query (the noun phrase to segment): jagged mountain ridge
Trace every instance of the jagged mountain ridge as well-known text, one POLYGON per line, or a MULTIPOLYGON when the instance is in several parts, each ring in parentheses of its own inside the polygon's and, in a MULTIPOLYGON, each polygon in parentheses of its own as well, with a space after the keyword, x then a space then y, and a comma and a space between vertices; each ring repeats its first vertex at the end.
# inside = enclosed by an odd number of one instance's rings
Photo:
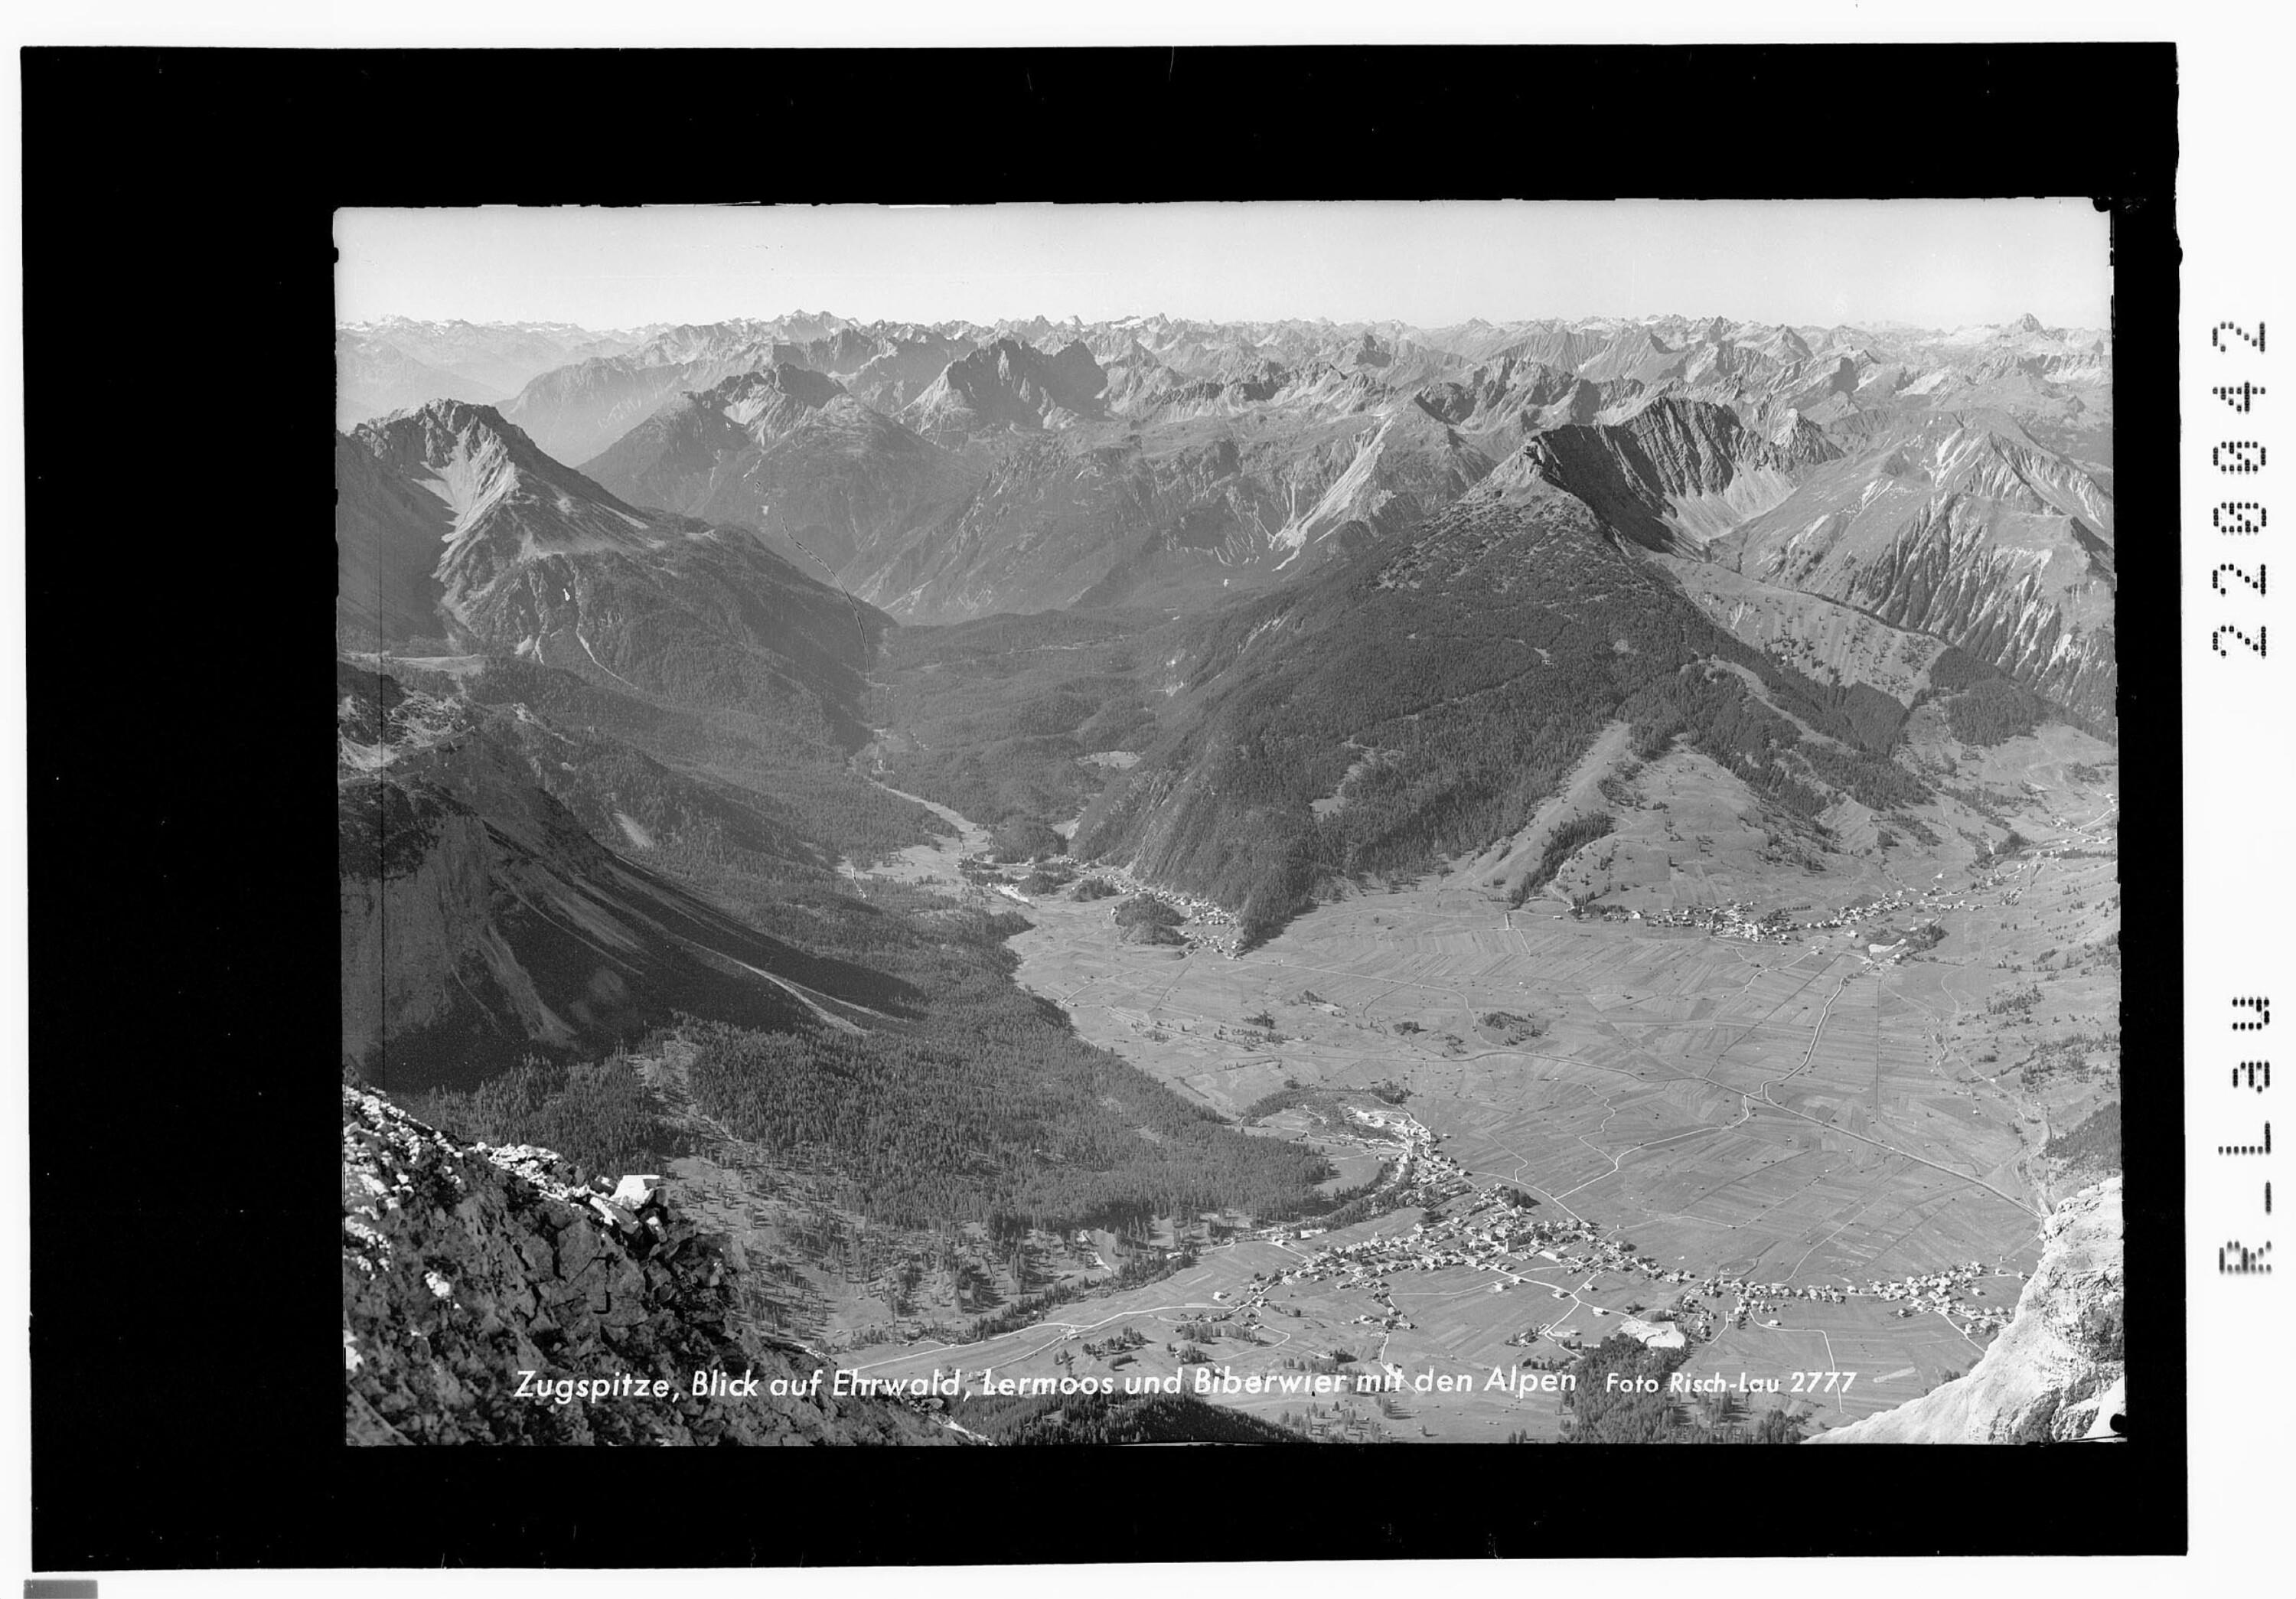
POLYGON ((1599 383, 1590 381, 1569 368, 1510 355, 1475 368, 1460 378, 1431 383, 1414 396, 1414 403, 1438 419, 1479 439, 1490 440, 1504 453, 1522 438, 1553 428, 1592 422, 1611 407, 1626 404, 1642 394, 1643 386, 1632 380, 1599 383))
MULTIPOLYGON (((795 559, 821 561, 848 591, 907 620, 955 620, 996 609, 1137 602, 1166 594, 1194 603, 1232 584, 1259 585, 1431 515, 1490 470, 1491 460, 1464 435, 1415 406, 1355 407, 1279 380, 1269 398, 1286 425, 1267 435, 1210 406, 1152 432, 1124 431, 1086 449, 1039 425, 984 441, 953 425, 937 443, 843 392, 807 387, 800 369, 782 365, 682 398, 586 466, 605 487, 631 502, 752 529, 795 559)), ((1044 417, 1073 415, 1046 398, 1044 417)), ((1023 390, 1047 394, 1023 371, 1023 390)))
MULTIPOLYGON (((1893 627, 1948 642, 2103 727, 2115 720, 2112 495, 2076 464, 2040 447, 2009 419, 1992 413, 1933 414, 1845 447, 1807 419, 1791 415, 1770 439, 1756 436, 1726 407, 1659 396, 1612 421, 1557 428, 1537 436, 1495 480, 1529 471, 1585 500, 1611 526, 1646 549, 1705 559, 1755 579, 1774 594, 1794 592, 1854 609, 1893 627)), ((1711 582, 1685 578, 1694 593, 1710 593, 1711 582)), ((1821 607, 1809 611, 1814 628, 1825 619, 1821 607)))
POLYGON ((662 409, 585 467, 598 480, 637 503, 752 529, 809 570, 821 562, 851 590, 870 595, 882 588, 867 575, 868 555, 884 560, 880 545, 956 515, 982 481, 979 470, 853 397, 836 380, 784 363, 761 372, 736 375, 662 409))
POLYGON ((1068 605, 1170 603, 1194 610, 1232 588, 1256 589, 1364 548, 1374 537, 1417 525, 1490 471, 1488 456, 1414 408, 1300 420, 1274 438, 1213 419, 1132 437, 1078 453, 1057 439, 1036 439, 1003 449, 977 493, 954 518, 906 541, 896 560, 855 574, 863 592, 894 614, 918 620, 957 620, 998 610, 1030 611, 1068 605))
MULTIPOLYGON (((802 543, 851 591, 906 619, 937 622, 1079 603, 1194 606, 1283 579, 1438 510, 1529 442, 1546 441, 1550 471, 1580 486, 1634 539, 1693 552, 1775 507, 1828 460, 1920 447, 1939 418, 2009 408, 2025 449, 2059 457, 2040 477, 2078 480, 2109 498, 2110 355, 2101 335, 2020 324, 1958 332, 1749 324, 1718 317, 1489 324, 1424 332, 1393 324, 1211 324, 1140 316, 1105 324, 856 324, 799 346, 781 323, 666 330, 644 351, 551 375, 549 382, 645 365, 647 406, 668 407, 595 462, 598 477, 628 501, 757 528, 786 554, 802 543), (905 400, 839 379, 855 406, 897 421, 898 432, 849 410, 841 442, 808 451, 699 416, 694 393, 734 421, 726 378, 791 367, 829 376, 938 341, 960 353, 905 400), (1548 437, 1572 429, 1626 429, 1636 438, 1703 405, 1775 453, 1733 442, 1721 479, 1685 456, 1668 483, 1645 472, 1570 470, 1559 453, 1609 436, 1548 437), (1228 441, 1273 472, 1210 473, 1185 461, 1190 450, 1228 441), (659 460, 664 431, 681 435, 674 467, 659 460), (1605 494, 1601 478, 1637 478, 1640 490, 1605 494), (939 455, 916 451, 913 436, 947 447, 939 455), (697 372, 713 385, 674 389, 697 372)), ((1814 571, 1813 593, 1968 649, 2103 726, 2114 693, 2095 596, 2036 590, 1989 541, 2007 523, 1963 509, 1932 513, 1952 536, 1927 539, 1892 578, 1814 571), (2005 583, 2021 591, 2014 605, 1988 606, 1980 596, 2005 583)), ((1789 562, 1747 570, 1775 585, 1799 586, 1789 562)), ((2109 537, 2094 505, 2085 529, 2109 537)))
POLYGON ((1035 430, 1104 418, 1107 376, 1084 343, 1073 342, 1049 355, 1015 340, 1004 339, 949 364, 930 387, 903 412, 903 418, 928 439, 947 439, 996 427, 1035 430))
POLYGON ((1583 500, 1623 536, 1649 549, 1694 554, 1710 538, 1779 504, 1795 490, 1797 475, 1840 453, 1815 426, 1795 420, 1775 439, 1761 439, 1723 406, 1658 398, 1638 406, 1614 422, 1569 425, 1544 431, 1523 447, 1521 466, 1583 500))
POLYGON ((1503 360, 1537 364, 1596 382, 1625 382, 1763 410, 1810 407, 1834 397, 1836 414, 1908 404, 2015 373, 2037 381, 2079 388, 2089 402, 2109 404, 2110 351, 2103 333, 2011 326, 1939 334, 1915 330, 1764 326, 1711 317, 1482 324, 1429 332, 1397 324, 1208 323, 1154 316, 1055 324, 1040 318, 994 325, 838 323, 833 337, 816 336, 821 321, 784 319, 660 330, 639 348, 544 375, 512 401, 506 413, 563 459, 584 460, 641 419, 645 409, 742 371, 788 361, 837 377, 865 402, 896 414, 988 346, 1005 347, 999 365, 1034 357, 1076 361, 1061 352, 1078 344, 1106 373, 1111 414, 1144 421, 1200 381, 1228 386, 1275 369, 1297 376, 1323 370, 1398 398, 1503 360))
MULTIPOLYGON (((455 650, 508 652, 677 704, 719 711, 738 706, 824 750, 857 748, 867 736, 859 710, 862 675, 889 620, 738 529, 632 507, 595 482, 548 456, 492 408, 442 402, 361 426, 338 457, 339 581, 355 597, 388 586, 389 609, 402 620, 420 599, 435 601, 435 629, 455 650), (414 578, 426 558, 434 560, 428 580, 414 578)), ((344 626, 345 647, 372 651, 399 641, 344 626)))
POLYGON ((2109 492, 2074 463, 2038 446, 2013 422, 1995 413, 1946 413, 1851 455, 1819 464, 1790 493, 1708 546, 1711 558, 1775 586, 1792 587, 1852 605, 1889 623, 1948 640, 2102 727, 2114 724, 2117 687, 2112 500, 2109 492))
POLYGON ((835 378, 873 407, 892 414, 917 398, 955 363, 972 355, 978 342, 962 331, 947 332, 905 324, 882 324, 864 329, 832 317, 812 318, 797 317, 658 329, 634 348, 570 364, 533 377, 504 407, 507 419, 531 432, 550 454, 569 461, 587 461, 681 394, 709 389, 730 377, 789 364, 835 378))

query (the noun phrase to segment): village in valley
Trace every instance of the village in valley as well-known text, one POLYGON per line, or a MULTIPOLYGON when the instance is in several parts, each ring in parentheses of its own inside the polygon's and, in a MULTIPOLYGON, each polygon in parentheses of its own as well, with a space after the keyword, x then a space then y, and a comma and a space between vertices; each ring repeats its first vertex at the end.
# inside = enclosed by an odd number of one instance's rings
MULTIPOLYGON (((1858 1297, 1896 1302, 1898 1315, 1939 1314, 1969 1334, 1990 1332, 2006 1323, 2012 1305, 1972 1306, 1962 1292, 1985 1296, 1980 1283, 2005 1273, 1976 1260, 1894 1282, 1801 1285, 1668 1267, 1589 1219, 1535 1219, 1536 1199, 1502 1185, 1478 1191, 1466 1172, 1435 1151, 1436 1137, 1404 1114, 1376 1110, 1349 1110, 1352 1117, 1373 1128, 1391 1128, 1404 1137, 1398 1181, 1415 1167, 1414 1201, 1443 1208, 1439 1220, 1415 1222, 1408 1231, 1320 1248, 1245 1295, 1236 1312, 1250 1322, 1275 1287, 1331 1281, 1384 1297, 1395 1275, 1466 1268, 1496 1274, 1489 1292, 1498 1294, 1517 1287, 1546 1287, 1559 1299, 1567 1292, 1530 1275, 1544 1272, 1584 1278, 1582 1292, 1606 1276, 1678 1291, 1646 1321, 1628 1317, 1610 1329, 1660 1347, 1678 1347, 1684 1340, 1675 1323, 1693 1324, 1704 1338, 1718 1325, 1741 1326, 1793 1299, 1839 1305, 1858 1297)), ((1587 1333, 1568 1329, 1570 1316, 1561 1316, 1519 1335, 1525 1344, 1546 1337, 1565 1349, 1578 1347, 1587 1333)), ((1322 1229, 1276 1227, 1263 1235, 1278 1244, 1320 1236, 1322 1229)), ((1402 1313, 1389 1303, 1381 1326, 1410 1328, 1402 1313)), ((1572 1299, 1596 1323, 1614 1311, 1572 1299)))
MULTIPOLYGON (((1726 832, 1684 893, 1581 875, 1548 900, 1507 906, 1464 877, 1378 889, 1315 909, 1270 943, 1245 952, 1228 913, 1103 865, 1050 855, 1000 860, 980 828, 909 857, 906 877, 1023 912, 1020 980, 1063 1007, 1079 1029, 1255 1134, 1309 1143, 1332 1162, 1348 1202, 1327 1217, 1177 1218, 1151 1237, 1064 1243, 1066 1297, 1019 1325, 952 1344, 946 1332, 849 1346, 840 1358, 880 1377, 992 1367, 1000 1374, 1106 1372, 1144 1383, 1215 1372, 1239 1381, 1205 1395, 1318 1438, 1453 1439, 1565 1437, 1570 1412, 1559 1376, 1613 1334, 1678 1355, 1683 1379, 1841 1373, 1826 1391, 1763 1398, 1817 1428, 1890 1408, 1970 1368, 2014 1314, 2060 1165, 2044 1151, 2117 1092, 2117 805, 2103 745, 2058 728, 2055 747, 1979 755, 1964 804, 1939 807, 1955 847, 1874 851, 1766 904, 1759 864, 1732 875, 1726 832), (1303 1398, 1286 1377, 1331 1375, 1336 1397, 1303 1398)), ((1694 816, 1675 782, 1669 825, 1694 816)))

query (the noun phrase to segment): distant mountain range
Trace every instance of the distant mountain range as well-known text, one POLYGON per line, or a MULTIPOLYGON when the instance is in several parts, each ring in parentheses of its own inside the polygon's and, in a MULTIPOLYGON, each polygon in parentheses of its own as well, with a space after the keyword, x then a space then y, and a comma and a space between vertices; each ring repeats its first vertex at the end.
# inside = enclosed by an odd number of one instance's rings
POLYGON ((616 353, 632 347, 644 335, 596 333, 564 324, 472 324, 462 321, 428 322, 390 316, 374 323, 340 325, 337 331, 338 387, 335 425, 346 430, 364 420, 442 398, 488 404, 507 398, 537 376, 570 363, 616 353))
MULTIPOLYGON (((1902 803, 1889 740, 1913 705, 1987 677, 2107 734, 2114 718, 2111 357, 2101 335, 2020 323, 1958 331, 1740 324, 1716 318, 1460 324, 1213 324, 1152 316, 1108 323, 867 324, 808 315, 619 332, 390 321, 340 330, 345 394, 445 383, 506 399, 427 398, 337 434, 338 640, 348 661, 403 679, 395 693, 466 693, 540 710, 633 783, 759 872, 803 871, 937 826, 851 771, 857 752, 980 822, 1074 817, 1077 847, 1277 924, 1324 879, 1482 847, 1513 828, 1606 721, 1681 733, 1791 808, 1902 803), (949 722, 935 645, 887 647, 903 628, 1060 611, 1096 665, 1085 678, 963 678, 972 710, 949 722), (691 779, 740 787, 664 798, 691 779)), ((767 968, 688 926, 623 977, 665 1004, 727 960, 767 968)), ((536 1037, 580 1034, 545 981, 497 974, 485 1012, 536 1037)), ((591 919, 686 926, 626 882, 550 890, 591 919)), ((514 877, 550 853, 497 816, 491 872, 514 877)), ((468 753, 407 814, 472 805, 468 753)), ((594 800, 582 826, 619 849, 636 813, 594 800)), ((510 750, 519 724, 492 712, 460 747, 510 750)), ((503 771, 548 769, 530 748, 503 771)))
POLYGON ((1103 322, 861 323, 803 312, 787 317, 594 332, 561 324, 427 324, 395 318, 337 330, 345 365, 339 427, 431 398, 508 403, 504 413, 561 460, 585 462, 676 395, 708 389, 726 377, 786 363, 834 377, 861 400, 930 434, 998 422, 1027 428, 1228 411, 1262 404, 1315 373, 1404 397, 1431 385, 1488 382, 1492 369, 1536 367, 1597 385, 1628 383, 1729 403, 1817 410, 1820 423, 1881 408, 1903 391, 1932 406, 1997 402, 2000 384, 2042 400, 2040 386, 2109 385, 2109 338, 2100 331, 2046 328, 2030 316, 1997 327, 1938 332, 1901 327, 1792 327, 1684 317, 1479 323, 1425 331, 1398 323, 1212 323, 1152 316, 1103 322), (377 393, 394 367, 406 374, 387 398, 377 393))
POLYGON ((500 420, 625 504, 750 530, 778 553, 900 620, 939 621, 1082 603, 1192 607, 1283 581, 1426 521, 1528 446, 1547 479, 1593 496, 1643 544, 1702 554, 1958 644, 2095 719, 2110 718, 2111 357, 2102 333, 2018 323, 1959 331, 1769 325, 1690 318, 1460 324, 1212 324, 1149 316, 1106 323, 864 324, 807 315, 591 335, 580 329, 384 323, 343 332, 375 392, 444 388, 484 401, 508 378, 562 354, 500 403, 500 420), (1980 439, 1996 472, 1948 446, 1980 439))

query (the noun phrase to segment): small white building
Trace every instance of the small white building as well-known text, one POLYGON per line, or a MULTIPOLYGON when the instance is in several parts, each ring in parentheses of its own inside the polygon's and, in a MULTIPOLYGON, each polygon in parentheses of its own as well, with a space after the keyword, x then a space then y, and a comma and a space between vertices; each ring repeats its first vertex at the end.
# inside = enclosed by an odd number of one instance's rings
POLYGON ((1621 1323, 1620 1332, 1641 1341, 1646 1348, 1663 1349, 1680 1349, 1686 1346, 1686 1337, 1680 1328, 1670 1324, 1651 1322, 1629 1316, 1621 1323))

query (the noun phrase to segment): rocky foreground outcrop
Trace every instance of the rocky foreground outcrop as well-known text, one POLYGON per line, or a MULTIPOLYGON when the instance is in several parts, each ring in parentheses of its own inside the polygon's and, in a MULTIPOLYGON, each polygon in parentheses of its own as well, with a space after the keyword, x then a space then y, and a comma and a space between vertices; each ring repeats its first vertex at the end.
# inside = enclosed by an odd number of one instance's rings
POLYGON ((1814 1443, 1921 1442, 1997 1443, 2112 1437, 2112 1417, 2125 1411, 2123 1238, 2120 1178, 2116 1177, 2075 1193, 2044 1225, 2044 1257, 2020 1299, 2015 1316, 1969 1374, 1903 1406, 1812 1438, 1814 1443))
POLYGON ((378 1095, 344 1088, 343 1169, 345 1432, 350 1444, 453 1443, 769 1444, 939 1442, 949 1437, 928 1414, 879 1400, 834 1397, 834 1374, 805 1351, 768 1340, 741 1324, 734 1273, 714 1241, 657 1199, 632 1213, 589 1194, 549 1150, 465 1145, 414 1119, 378 1095), (695 1375, 755 1382, 755 1392, 695 1397, 695 1375))

